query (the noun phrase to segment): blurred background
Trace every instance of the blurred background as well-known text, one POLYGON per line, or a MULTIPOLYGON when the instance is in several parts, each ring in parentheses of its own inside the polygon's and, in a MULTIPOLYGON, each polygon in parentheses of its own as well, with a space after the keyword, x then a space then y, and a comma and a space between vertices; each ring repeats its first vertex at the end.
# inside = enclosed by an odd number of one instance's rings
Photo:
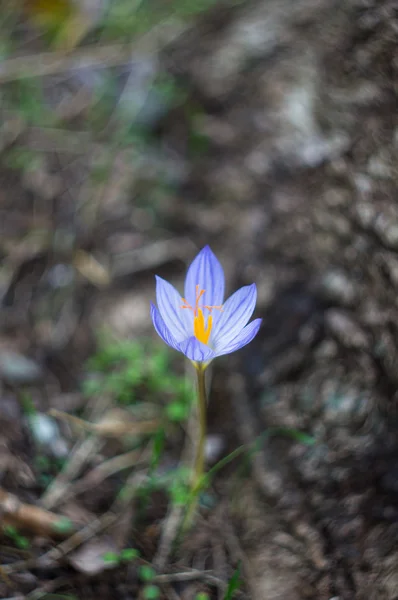
MULTIPOLYGON (((395 544, 398 507, 397 435, 397 291, 398 285, 397 124, 397 5, 390 0, 0 0, 0 485, 23 500, 70 516, 80 524, 108 511, 125 478, 109 477, 94 499, 86 488, 66 504, 47 491, 67 463, 78 436, 66 416, 49 417, 50 409, 81 419, 79 436, 106 414, 114 435, 127 413, 107 414, 111 407, 124 411, 138 408, 146 427, 165 413, 167 424, 154 437, 148 473, 159 477, 145 488, 150 504, 142 520, 131 517, 124 536, 115 533, 111 546, 97 542, 97 556, 132 546, 162 571, 210 570, 219 583, 203 576, 190 583, 155 583, 154 574, 132 573, 120 559, 116 569, 88 569, 87 549, 64 566, 55 565, 50 574, 24 565, 19 581, 0 577, 2 597, 51 598, 77 597, 83 581, 85 598, 225 598, 394 600, 398 587, 395 544), (225 267, 228 293, 255 281, 259 292, 256 316, 264 317, 260 334, 245 350, 216 362, 209 378, 209 466, 266 432, 259 451, 215 478, 200 525, 188 538, 181 557, 158 562, 162 525, 176 481, 159 476, 177 470, 193 390, 182 359, 157 341, 149 316, 149 302, 154 299, 154 274, 162 275, 182 290, 184 274, 194 255, 208 243, 225 267), (59 587, 47 591, 45 580, 63 580, 59 587), (240 572, 241 585, 231 584, 240 572)), ((75 484, 102 461, 132 448, 115 441, 87 454, 85 468, 74 473, 75 484)), ((8 531, 0 556, 6 565, 16 560, 17 533, 8 531)), ((38 558, 46 543, 29 540, 29 555, 38 558)))

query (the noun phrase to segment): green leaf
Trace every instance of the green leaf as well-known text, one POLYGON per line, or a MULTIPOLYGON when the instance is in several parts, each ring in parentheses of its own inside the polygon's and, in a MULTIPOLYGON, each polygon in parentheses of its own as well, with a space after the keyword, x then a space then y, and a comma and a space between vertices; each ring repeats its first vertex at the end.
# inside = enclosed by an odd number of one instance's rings
POLYGON ((30 548, 31 544, 29 540, 26 537, 18 535, 14 539, 16 546, 21 549, 26 549, 30 548))
POLYGON ((234 572, 230 580, 223 600, 232 600, 233 597, 235 592, 236 591, 240 588, 242 584, 242 580, 240 578, 241 565, 239 564, 237 568, 234 572))
POLYGON ((175 401, 167 405, 166 409, 166 413, 169 420, 176 422, 180 422, 185 421, 188 417, 190 412, 189 407, 185 404, 181 402, 175 401))
POLYGON ((138 550, 134 548, 126 548, 121 551, 119 555, 120 559, 126 561, 131 561, 139 557, 141 555, 140 554, 138 550))
POLYGON ((156 574, 155 570, 150 566, 148 565, 142 565, 139 569, 138 574, 139 572, 139 576, 142 581, 151 581, 155 578, 156 574))
POLYGON ((185 485, 181 483, 176 483, 170 487, 170 493, 172 500, 173 504, 178 505, 184 505, 188 503, 191 497, 190 489, 185 485))
POLYGON ((156 433, 153 439, 151 462, 150 468, 151 474, 156 468, 160 461, 163 452, 165 440, 165 433, 163 429, 159 429, 156 433))
POLYGON ((28 416, 35 415, 37 412, 36 408, 33 402, 31 395, 26 392, 21 392, 20 397, 21 402, 24 413, 28 416))
POLYGON ((160 596, 160 590, 158 586, 154 585, 146 585, 143 590, 143 597, 147 600, 155 600, 159 598, 160 596))
POLYGON ((107 564, 115 564, 115 565, 119 563, 119 554, 115 552, 110 551, 103 554, 102 557, 103 562, 107 564))
POLYGON ((61 517, 57 522, 53 524, 53 529, 58 532, 61 533, 66 533, 64 534, 71 532, 73 529, 73 525, 71 521, 71 520, 66 517, 61 517))

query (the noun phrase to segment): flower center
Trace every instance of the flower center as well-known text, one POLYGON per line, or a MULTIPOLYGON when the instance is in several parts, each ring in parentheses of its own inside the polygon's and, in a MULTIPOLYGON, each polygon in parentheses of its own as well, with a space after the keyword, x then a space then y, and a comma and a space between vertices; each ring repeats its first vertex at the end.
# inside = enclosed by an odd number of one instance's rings
POLYGON ((193 308, 183 297, 182 300, 183 304, 180 308, 185 309, 189 309, 193 311, 194 318, 193 322, 194 328, 194 335, 201 343, 207 344, 209 340, 212 328, 213 320, 212 315, 210 314, 209 315, 206 322, 202 309, 206 309, 210 312, 214 309, 222 310, 223 309, 222 305, 213 306, 203 305, 201 308, 198 303, 205 292, 204 288, 201 290, 199 285, 196 285, 195 304, 193 308))
POLYGON ((197 316, 194 316, 194 335, 201 343, 207 344, 209 339, 212 327, 212 314, 209 315, 207 321, 207 327, 205 320, 202 309, 198 308, 197 312, 198 312, 197 316))

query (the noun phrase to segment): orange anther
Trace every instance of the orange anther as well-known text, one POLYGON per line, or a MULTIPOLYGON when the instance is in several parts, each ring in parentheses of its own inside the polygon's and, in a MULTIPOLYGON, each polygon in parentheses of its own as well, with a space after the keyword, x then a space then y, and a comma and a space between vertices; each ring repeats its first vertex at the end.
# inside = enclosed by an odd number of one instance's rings
POLYGON ((185 298, 181 299, 183 303, 180 308, 183 309, 189 309, 193 311, 194 319, 194 336, 200 341, 205 344, 207 344, 209 340, 211 332, 213 319, 211 313, 213 309, 223 310, 223 305, 213 305, 215 306, 207 305, 199 306, 199 302, 205 292, 205 289, 200 289, 199 285, 196 285, 195 292, 195 305, 193 306, 189 304, 185 298), (203 309, 207 309, 210 313, 207 319, 207 324, 203 313, 203 309))

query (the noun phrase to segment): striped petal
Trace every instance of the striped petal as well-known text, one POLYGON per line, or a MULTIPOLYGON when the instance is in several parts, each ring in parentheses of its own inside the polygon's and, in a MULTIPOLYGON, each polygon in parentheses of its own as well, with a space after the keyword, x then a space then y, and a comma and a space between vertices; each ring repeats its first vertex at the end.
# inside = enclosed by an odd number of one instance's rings
POLYGON ((235 338, 227 344, 220 345, 215 351, 215 355, 219 356, 231 353, 241 348, 249 343, 257 334, 261 324, 262 319, 256 319, 245 327, 241 331, 235 338))
POLYGON ((211 342, 214 347, 225 346, 235 339, 248 322, 254 310, 257 297, 257 293, 256 284, 242 287, 238 290, 226 301, 220 316, 213 327, 211 342))
POLYGON ((159 276, 156 276, 156 291, 157 305, 161 316, 167 328, 175 339, 178 341, 185 339, 193 333, 193 314, 191 310, 181 308, 182 302, 181 296, 171 284, 159 276))
POLYGON ((158 310, 151 302, 151 316, 153 323, 155 329, 158 334, 163 340, 167 344, 178 351, 180 350, 179 345, 167 327, 158 310))
POLYGON ((196 257, 191 264, 188 270, 185 282, 185 298, 191 306, 195 306, 196 294, 196 286, 199 286, 199 291, 206 290, 201 299, 201 305, 213 306, 222 305, 224 296, 224 286, 225 282, 224 273, 221 265, 211 250, 209 246, 205 246, 196 257))
POLYGON ((179 349, 186 357, 192 361, 197 362, 207 362, 215 357, 215 352, 209 347, 201 342, 193 335, 179 344, 179 349))

